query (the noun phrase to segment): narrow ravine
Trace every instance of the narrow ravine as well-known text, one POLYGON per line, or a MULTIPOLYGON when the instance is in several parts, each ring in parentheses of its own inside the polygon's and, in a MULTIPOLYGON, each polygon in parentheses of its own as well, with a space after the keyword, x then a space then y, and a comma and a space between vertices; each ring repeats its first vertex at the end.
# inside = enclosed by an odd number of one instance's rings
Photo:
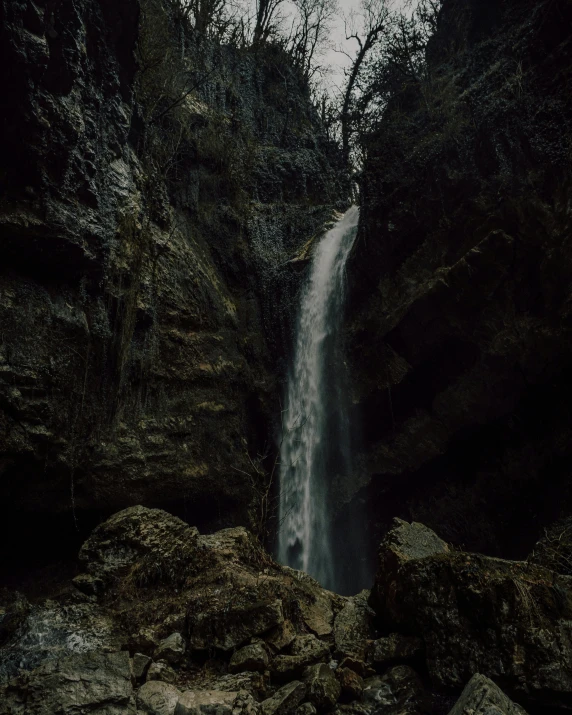
POLYGON ((278 557, 282 563, 307 572, 327 588, 336 589, 336 556, 333 552, 329 483, 334 473, 348 474, 351 462, 351 442, 349 431, 340 338, 345 292, 345 267, 357 233, 359 209, 353 205, 332 229, 324 234, 315 250, 299 310, 293 365, 289 376, 281 439, 280 495, 278 557))

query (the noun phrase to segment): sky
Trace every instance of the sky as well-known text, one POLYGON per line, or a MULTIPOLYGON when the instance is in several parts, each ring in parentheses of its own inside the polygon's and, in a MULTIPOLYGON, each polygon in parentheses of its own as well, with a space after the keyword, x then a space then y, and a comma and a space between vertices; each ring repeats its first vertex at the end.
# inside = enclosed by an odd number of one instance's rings
MULTIPOLYGON (((331 70, 328 75, 324 83, 331 93, 335 93, 344 85, 344 75, 343 70, 350 65, 350 61, 348 57, 340 52, 336 52, 334 48, 341 48, 350 54, 354 54, 357 49, 357 44, 355 40, 346 41, 345 37, 344 26, 344 16, 348 16, 352 11, 359 12, 360 6, 360 0, 338 0, 338 4, 340 8, 340 12, 335 25, 332 29, 331 38, 331 48, 324 55, 323 61, 325 65, 331 66, 331 70)), ((389 5, 395 10, 399 9, 405 4, 405 0, 393 0, 389 5)))

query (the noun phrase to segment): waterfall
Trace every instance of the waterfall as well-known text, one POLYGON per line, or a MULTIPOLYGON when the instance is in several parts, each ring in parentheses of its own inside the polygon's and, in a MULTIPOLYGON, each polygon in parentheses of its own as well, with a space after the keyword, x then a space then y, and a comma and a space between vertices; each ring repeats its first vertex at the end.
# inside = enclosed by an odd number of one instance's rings
POLYGON ((282 563, 307 572, 327 588, 336 587, 336 572, 334 564, 329 484, 333 474, 348 473, 350 468, 350 442, 340 338, 344 304, 346 263, 357 233, 359 210, 356 206, 350 208, 331 230, 324 234, 314 252, 309 276, 303 292, 299 311, 293 364, 289 377, 286 402, 283 414, 280 453, 280 488, 278 558, 282 563))

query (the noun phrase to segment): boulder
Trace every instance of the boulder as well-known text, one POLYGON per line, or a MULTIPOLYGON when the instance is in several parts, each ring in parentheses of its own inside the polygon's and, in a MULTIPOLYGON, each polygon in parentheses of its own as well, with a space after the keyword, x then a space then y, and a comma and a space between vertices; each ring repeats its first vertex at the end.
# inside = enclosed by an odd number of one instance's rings
POLYGON ((0 713, 8 715, 54 715, 54 713, 89 713, 95 715, 135 715, 135 702, 131 680, 130 658, 127 651, 110 653, 88 653, 47 661, 39 667, 15 680, 7 687, 4 693, 0 692, 0 713))
POLYGON ((125 574, 128 568, 137 564, 141 585, 159 578, 163 580, 177 581, 186 574, 188 559, 192 558, 198 533, 197 529, 189 526, 180 519, 161 510, 135 506, 118 512, 94 529, 91 535, 81 548, 79 555, 80 560, 85 563, 88 574, 104 583, 109 583, 125 574), (153 573, 157 568, 161 568, 161 573, 153 573))
POLYGON ((132 669, 133 675, 136 680, 143 680, 152 661, 150 657, 140 653, 135 653, 132 660, 132 669))
POLYGON ((177 678, 175 671, 164 661, 157 661, 150 665, 147 671, 147 681, 162 681, 168 683, 174 683, 177 678))
POLYGON ((524 562, 515 562, 450 550, 437 537, 418 525, 411 525, 412 534, 407 538, 408 525, 403 522, 386 537, 380 548, 380 569, 375 584, 376 604, 384 603, 384 611, 378 615, 392 621, 401 630, 419 635, 425 642, 427 664, 431 678, 438 687, 462 688, 476 671, 494 679, 498 677, 513 692, 525 692, 533 699, 536 694, 549 698, 554 703, 568 702, 572 694, 572 577, 560 575, 538 566, 524 562), (402 542, 417 544, 420 534, 424 535, 420 546, 408 551, 396 548, 396 533, 402 542))
POLYGON ((293 625, 289 620, 285 620, 285 621, 271 630, 265 637, 265 642, 272 647, 275 652, 279 652, 288 647, 293 641, 296 636, 296 632, 293 625))
POLYGON ((393 593, 386 578, 386 574, 395 574, 401 566, 411 561, 416 562, 421 559, 449 553, 449 546, 442 540, 429 528, 416 522, 408 523, 398 518, 394 518, 392 528, 386 535, 380 547, 378 554, 378 570, 376 580, 369 599, 370 604, 378 615, 379 620, 391 626, 391 621, 388 622, 385 614, 386 608, 386 601, 393 599, 393 593))
MULTIPOLYGON (((259 636, 267 637, 277 652, 289 646, 293 637, 292 630, 325 634, 330 630, 334 601, 337 605, 340 598, 324 590, 309 576, 275 563, 264 550, 257 538, 241 527, 225 529, 212 534, 202 535, 179 519, 158 509, 131 507, 116 514, 95 529, 81 549, 81 557, 87 573, 102 580, 107 586, 100 599, 104 605, 121 594, 122 620, 132 630, 125 642, 131 650, 152 655, 160 642, 178 631, 186 641, 187 655, 202 654, 212 648, 227 652, 237 650, 259 636), (281 629, 286 610, 293 626, 281 629), (144 644, 140 634, 147 636, 144 644)), ((178 658, 179 652, 171 655, 161 655, 161 659, 178 658)))
POLYGON ((341 686, 334 673, 328 665, 322 663, 307 667, 304 673, 304 682, 306 683, 308 700, 316 707, 319 712, 323 712, 331 709, 339 699, 341 692, 341 686))
POLYGON ((369 591, 364 591, 356 596, 346 599, 346 603, 336 616, 333 627, 336 654, 340 657, 350 656, 365 661, 368 641, 372 636, 372 628, 374 613, 368 604, 369 591))
POLYGON ((173 633, 167 638, 161 641, 157 647, 153 655, 155 660, 163 660, 171 664, 176 664, 180 662, 185 652, 185 643, 181 633, 173 633))
POLYGON ((340 699, 344 702, 350 702, 361 697, 364 689, 364 682, 363 678, 350 668, 344 667, 340 667, 336 670, 335 674, 341 686, 341 694, 340 699))
POLYGON ((232 673, 237 673, 245 671, 266 671, 269 661, 268 655, 264 647, 261 643, 255 643, 244 647, 235 652, 231 658, 229 665, 229 671, 232 673))
POLYGON ((176 687, 170 684, 158 681, 151 681, 142 685, 137 694, 137 705, 138 709, 149 715, 174 715, 175 709, 181 693, 176 687))
POLYGON ((527 715, 524 709, 510 700, 496 684, 488 678, 477 673, 471 679, 463 691, 462 695, 448 715, 527 715))
POLYGON ((283 686, 271 697, 265 700, 261 704, 262 715, 285 715, 291 711, 295 710, 299 704, 303 701, 306 695, 306 688, 305 684, 299 681, 294 681, 283 686))
POLYGON ((376 640, 373 645, 372 657, 375 664, 381 666, 414 660, 420 657, 424 651, 424 644, 422 639, 412 636, 406 636, 401 634, 393 633, 386 637, 376 640))
POLYGON ((180 695, 174 711, 175 715, 232 715, 233 711, 233 707, 238 695, 236 692, 208 691, 186 691, 180 695))
POLYGON ((48 660, 59 660, 72 656, 97 651, 111 652, 123 650, 122 643, 112 618, 102 611, 95 603, 75 602, 62 604, 52 600, 31 604, 19 594, 8 595, 0 592, 0 681, 18 674, 20 670, 30 671, 37 668, 48 660))

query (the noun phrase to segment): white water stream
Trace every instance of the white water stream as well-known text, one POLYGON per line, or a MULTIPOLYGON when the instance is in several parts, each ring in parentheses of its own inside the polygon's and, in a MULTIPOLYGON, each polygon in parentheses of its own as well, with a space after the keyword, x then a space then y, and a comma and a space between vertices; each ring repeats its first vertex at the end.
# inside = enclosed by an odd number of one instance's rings
POLYGON ((350 458, 350 444, 340 345, 340 332, 343 315, 346 263, 356 236, 359 213, 358 207, 351 207, 330 231, 324 234, 314 252, 310 271, 300 305, 293 365, 289 378, 280 451, 280 491, 278 557, 282 563, 307 572, 327 588, 335 588, 336 576, 333 560, 332 532, 329 483, 334 473, 347 472, 350 458))

